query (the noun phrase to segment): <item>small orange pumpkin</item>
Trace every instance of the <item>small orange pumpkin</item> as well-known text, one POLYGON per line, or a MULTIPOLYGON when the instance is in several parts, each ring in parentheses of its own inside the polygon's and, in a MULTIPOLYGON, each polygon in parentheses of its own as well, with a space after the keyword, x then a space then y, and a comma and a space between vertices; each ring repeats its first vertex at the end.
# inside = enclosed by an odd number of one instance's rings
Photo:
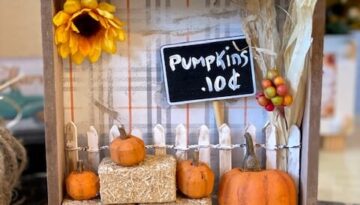
POLYGON ((93 172, 89 171, 84 171, 83 168, 83 161, 79 160, 77 163, 77 170, 70 173, 66 179, 66 189, 67 193, 72 199, 79 200, 88 200, 93 198, 96 197, 99 191, 99 179, 97 175, 93 172))
POLYGON ((297 205, 297 200, 296 187, 291 177, 285 172, 277 170, 261 170, 257 159, 255 155, 252 138, 247 132, 245 135, 246 141, 246 155, 244 161, 244 168, 243 170, 236 168, 224 174, 220 181, 218 199, 219 205, 251 205, 249 204, 264 205, 270 204, 279 205, 297 205))
POLYGON ((111 144, 110 145, 110 156, 113 162, 117 163, 118 165, 125 166, 133 166, 138 164, 144 160, 145 158, 146 153, 145 146, 144 142, 140 138, 130 135, 127 134, 123 126, 121 126, 120 128, 119 126, 120 136, 113 140, 111 144))
POLYGON ((178 163, 176 176, 177 178, 177 185, 179 190, 186 196, 190 198, 197 199, 206 197, 210 196, 213 190, 214 184, 214 174, 210 167, 206 164, 199 161, 199 152, 197 149, 194 153, 194 160, 183 160, 178 163))

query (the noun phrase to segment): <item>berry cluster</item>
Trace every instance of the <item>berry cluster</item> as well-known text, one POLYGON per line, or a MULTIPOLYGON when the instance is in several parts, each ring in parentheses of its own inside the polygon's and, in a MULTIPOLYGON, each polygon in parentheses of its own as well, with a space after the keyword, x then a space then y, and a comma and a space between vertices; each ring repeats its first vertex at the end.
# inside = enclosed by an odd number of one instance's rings
POLYGON ((256 97, 258 104, 264 107, 268 112, 274 111, 275 107, 289 106, 291 105, 293 101, 293 97, 289 94, 289 90, 285 80, 279 73, 276 69, 272 69, 267 72, 266 79, 262 80, 262 84, 263 92, 258 93, 256 97))

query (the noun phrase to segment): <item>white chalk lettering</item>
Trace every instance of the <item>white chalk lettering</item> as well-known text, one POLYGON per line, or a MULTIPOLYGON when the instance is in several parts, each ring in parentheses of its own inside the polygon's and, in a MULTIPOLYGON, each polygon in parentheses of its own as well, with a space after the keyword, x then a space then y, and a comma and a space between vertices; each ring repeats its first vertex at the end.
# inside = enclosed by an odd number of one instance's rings
POLYGON ((175 71, 176 69, 175 65, 180 64, 181 62, 181 56, 177 54, 170 56, 169 61, 170 66, 172 71, 175 71))
POLYGON ((188 63, 185 58, 182 58, 182 66, 185 70, 189 70, 191 68, 192 62, 190 57, 188 61, 188 63))
POLYGON ((226 67, 225 64, 223 60, 224 59, 222 59, 225 54, 225 50, 224 50, 219 54, 220 53, 216 52, 216 63, 217 67, 220 67, 221 65, 222 69, 224 69, 225 71, 226 67))
POLYGON ((247 65, 249 61, 248 55, 247 57, 248 52, 249 51, 245 50, 241 52, 241 56, 244 60, 244 62, 242 66, 243 67, 247 65))
POLYGON ((238 83, 238 79, 240 76, 241 75, 234 70, 236 69, 233 69, 232 73, 233 73, 231 78, 230 79, 228 83, 228 87, 232 90, 235 91, 240 88, 240 85, 238 83))
POLYGON ((211 55, 210 55, 205 58, 207 70, 209 73, 211 70, 211 64, 214 63, 215 59, 215 56, 211 55))
POLYGON ((206 66, 205 59, 202 57, 201 57, 198 59, 194 57, 192 57, 192 61, 194 69, 196 69, 197 65, 199 65, 201 62, 201 64, 204 68, 206 66))

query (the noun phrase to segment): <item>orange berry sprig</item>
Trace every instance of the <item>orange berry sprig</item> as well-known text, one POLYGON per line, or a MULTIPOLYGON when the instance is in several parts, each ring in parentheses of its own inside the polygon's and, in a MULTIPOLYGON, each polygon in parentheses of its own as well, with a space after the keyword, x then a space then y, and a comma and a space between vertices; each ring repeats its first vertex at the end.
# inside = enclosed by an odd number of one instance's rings
POLYGON ((286 84, 286 80, 282 77, 276 69, 272 69, 267 72, 266 78, 262 80, 262 84, 263 92, 257 93, 256 97, 258 104, 265 108, 266 110, 270 112, 274 111, 276 107, 283 107, 290 106, 293 102, 293 98, 291 94, 289 92, 288 85, 286 84))

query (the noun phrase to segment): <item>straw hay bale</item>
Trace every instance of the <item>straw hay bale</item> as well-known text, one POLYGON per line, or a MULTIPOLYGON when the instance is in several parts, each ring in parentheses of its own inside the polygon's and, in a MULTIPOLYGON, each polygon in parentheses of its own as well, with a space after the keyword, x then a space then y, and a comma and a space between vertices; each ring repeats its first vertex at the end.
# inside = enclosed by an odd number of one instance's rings
POLYGON ((85 200, 81 201, 69 199, 64 199, 63 203, 61 204, 64 205, 102 205, 101 201, 99 200, 101 199, 85 200))
POLYGON ((176 162, 175 158, 169 155, 159 156, 154 156, 148 155, 140 165, 132 167, 125 167, 119 166, 111 161, 109 158, 105 158, 101 163, 98 171, 100 179, 100 191, 101 201, 105 204, 134 203, 159 203, 176 201, 176 162))
MULTIPOLYGON (((152 205, 211 205, 212 203, 212 202, 211 198, 195 199, 191 199, 185 198, 181 196, 178 196, 176 200, 176 202, 163 203, 159 203, 151 204, 152 205)), ((143 205, 150 205, 148 204, 140 204, 143 205)))

